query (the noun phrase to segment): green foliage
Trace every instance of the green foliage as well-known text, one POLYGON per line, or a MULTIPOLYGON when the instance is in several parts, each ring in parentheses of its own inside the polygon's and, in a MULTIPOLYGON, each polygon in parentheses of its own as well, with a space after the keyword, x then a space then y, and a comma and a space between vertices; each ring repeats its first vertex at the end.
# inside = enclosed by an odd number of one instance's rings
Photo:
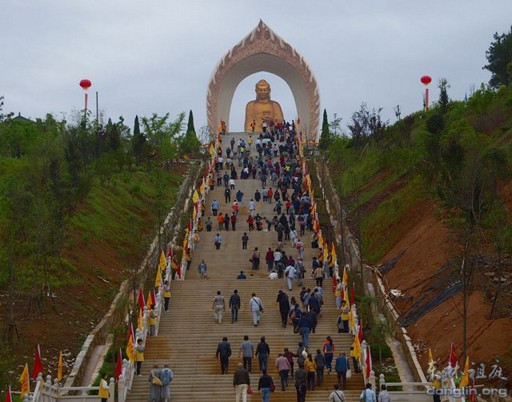
POLYGON ((347 125, 347 126, 350 131, 355 147, 362 147, 369 143, 370 140, 379 141, 381 140, 385 132, 388 122, 382 120, 381 115, 382 108, 369 110, 365 102, 361 104, 360 110, 353 113, 352 116, 352 122, 347 125))
POLYGON ((189 113, 187 128, 186 133, 192 132, 195 134, 194 119, 192 110, 190 110, 189 113))
POLYGON ((193 154, 198 153, 201 147, 201 144, 194 131, 187 131, 180 141, 179 149, 180 147, 180 153, 193 154))
POLYGON ((139 166, 145 158, 147 152, 146 147, 146 137, 141 133, 140 129, 140 125, 138 116, 136 116, 134 121, 134 125, 133 136, 131 140, 132 149, 135 157, 136 164, 139 166))
POLYGON ((168 113, 161 117, 154 113, 150 118, 144 117, 142 120, 142 125, 144 129, 144 134, 147 139, 150 150, 149 153, 150 157, 158 160, 162 162, 167 162, 173 159, 177 154, 177 149, 178 145, 176 138, 183 128, 183 123, 185 114, 181 113, 175 121, 169 121, 170 115, 168 113))
POLYGON ((319 142, 319 148, 324 150, 328 148, 331 141, 331 137, 328 120, 327 119, 327 114, 326 109, 324 109, 323 116, 322 126, 320 139, 319 142))
POLYGON ((482 68, 489 70, 492 75, 489 84, 492 88, 498 88, 502 85, 509 86, 512 82, 512 26, 510 32, 499 35, 497 32, 493 35, 494 40, 491 44, 488 51, 486 53, 487 62, 489 63, 482 68))
POLYGON ((439 97, 438 103, 441 113, 444 114, 448 111, 448 109, 450 101, 448 96, 447 89, 451 87, 450 86, 445 78, 441 78, 439 81, 438 87, 440 92, 439 97))

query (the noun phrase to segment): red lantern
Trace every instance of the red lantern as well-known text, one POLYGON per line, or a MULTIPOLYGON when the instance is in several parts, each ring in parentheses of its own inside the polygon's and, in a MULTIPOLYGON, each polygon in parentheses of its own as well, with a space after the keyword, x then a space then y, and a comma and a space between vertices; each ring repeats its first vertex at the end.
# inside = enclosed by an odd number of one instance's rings
POLYGON ((82 79, 79 84, 81 88, 85 91, 86 91, 90 88, 92 84, 90 80, 86 79, 82 79))
POLYGON ((426 75, 425 75, 421 77, 420 80, 427 88, 425 88, 425 97, 424 102, 425 110, 427 110, 428 112, 429 102, 429 92, 428 85, 431 83, 432 79, 430 76, 426 75))
POLYGON ((420 80, 421 80, 421 82, 425 85, 429 85, 431 83, 432 79, 430 76, 426 75, 424 76, 422 76, 420 80))
POLYGON ((87 115, 87 111, 88 97, 87 91, 91 86, 92 84, 90 80, 86 79, 82 79, 79 84, 82 89, 84 90, 85 94, 85 106, 84 108, 87 115))

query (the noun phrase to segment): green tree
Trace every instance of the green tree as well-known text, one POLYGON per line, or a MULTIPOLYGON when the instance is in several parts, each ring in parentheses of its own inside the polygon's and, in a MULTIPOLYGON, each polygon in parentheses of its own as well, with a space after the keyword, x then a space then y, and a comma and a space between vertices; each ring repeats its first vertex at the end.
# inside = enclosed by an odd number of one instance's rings
POLYGON ((372 139, 378 142, 382 139, 385 130, 388 124, 388 121, 382 121, 381 114, 382 108, 369 110, 365 102, 361 104, 360 110, 352 114, 352 122, 346 126, 350 130, 354 145, 360 147, 364 146, 372 139))
POLYGON ((194 120, 193 113, 191 109, 189 112, 189 116, 188 121, 186 133, 193 132, 195 135, 194 120))
POLYGON ((319 143, 319 148, 322 149, 327 149, 331 141, 331 137, 327 115, 326 109, 324 109, 323 116, 322 128, 319 143))
POLYGON ((187 153, 198 153, 200 149, 201 145, 201 144, 194 131, 187 131, 185 135, 181 138, 179 146, 180 150, 180 153, 186 154, 187 153))
POLYGON ((149 156, 160 161, 161 162, 166 163, 173 159, 177 153, 177 148, 178 144, 176 138, 183 128, 183 123, 185 115, 183 112, 178 115, 177 119, 173 121, 169 121, 170 114, 168 113, 161 117, 154 113, 150 118, 146 117, 142 117, 142 124, 144 129, 144 133, 147 139, 150 150, 149 156))
POLYGON ((201 143, 196 134, 194 126, 194 122, 192 110, 190 110, 188 119, 187 130, 185 134, 181 139, 179 144, 180 152, 184 154, 189 153, 196 153, 200 151, 201 143))
POLYGON ((494 88, 498 88, 502 85, 509 86, 512 82, 512 25, 510 32, 499 35, 496 31, 494 35, 494 42, 492 42, 489 48, 486 52, 486 57, 488 62, 489 63, 482 68, 489 70, 492 75, 489 81, 489 85, 494 88))
POLYGON ((441 113, 444 114, 448 111, 449 103, 450 101, 448 96, 447 89, 451 87, 450 86, 445 78, 441 78, 439 81, 438 85, 439 91, 440 89, 439 99, 438 101, 441 113))
POLYGON ((136 165, 140 165, 144 159, 144 154, 146 146, 146 140, 145 136, 141 133, 140 128, 139 119, 136 115, 134 122, 134 126, 133 135, 131 140, 132 144, 132 148, 135 159, 136 165))

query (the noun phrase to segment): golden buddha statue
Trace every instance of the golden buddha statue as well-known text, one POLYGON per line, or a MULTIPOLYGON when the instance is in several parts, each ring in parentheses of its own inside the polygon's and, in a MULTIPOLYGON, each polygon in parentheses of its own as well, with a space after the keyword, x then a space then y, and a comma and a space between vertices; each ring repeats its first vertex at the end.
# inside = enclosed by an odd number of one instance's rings
POLYGON ((263 124, 266 123, 266 127, 270 127, 270 123, 276 120, 280 123, 284 121, 282 109, 279 103, 270 99, 270 93, 271 91, 269 83, 265 80, 259 80, 255 87, 256 95, 256 100, 249 102, 246 107, 245 126, 245 132, 261 132, 263 128, 263 124))

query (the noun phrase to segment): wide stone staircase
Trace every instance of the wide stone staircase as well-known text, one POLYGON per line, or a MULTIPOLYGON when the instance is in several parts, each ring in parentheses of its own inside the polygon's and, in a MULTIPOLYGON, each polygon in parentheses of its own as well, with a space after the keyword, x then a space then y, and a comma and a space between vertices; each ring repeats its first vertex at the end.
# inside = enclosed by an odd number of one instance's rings
MULTIPOLYGON (((290 386, 285 392, 281 392, 279 375, 273 364, 277 356, 286 346, 295 353, 301 336, 293 333, 292 325, 282 329, 276 298, 280 289, 299 300, 299 289, 295 280, 293 291, 288 291, 286 279, 269 281, 264 256, 269 247, 275 248, 278 234, 274 231, 249 231, 246 221, 249 213, 248 203, 258 188, 261 192, 261 182, 257 179, 237 180, 231 201, 239 188, 244 194, 235 231, 220 231, 223 241, 220 251, 215 249, 213 238, 218 231, 216 217, 212 216, 213 230, 208 233, 204 227, 198 248, 193 254, 193 261, 184 281, 173 281, 171 306, 168 312, 162 312, 158 336, 148 338, 146 343, 145 360, 142 366, 142 376, 135 377, 128 401, 148 401, 149 389, 148 372, 156 363, 161 367, 167 363, 174 372, 174 379, 171 384, 171 402, 194 401, 222 402, 234 401, 233 374, 240 359, 238 353, 243 338, 246 334, 256 347, 262 335, 270 346, 269 371, 276 385, 276 391, 270 396, 272 401, 297 401, 293 379, 289 379, 290 386), (217 346, 224 336, 228 337, 233 353, 230 359, 228 375, 221 375, 220 361, 215 358, 217 346), (254 328, 248 304, 253 291, 263 300, 264 312, 259 326, 254 328), (211 302, 219 289, 226 299, 226 310, 222 324, 215 323, 211 302), (231 315, 227 303, 234 289, 238 289, 242 302, 238 322, 231 324, 231 315), (250 258, 255 247, 261 251, 261 262, 259 271, 251 270, 250 258), (203 258, 208 266, 208 279, 200 279, 197 268, 203 258), (241 237, 245 231, 249 237, 248 249, 243 251, 241 237), (237 275, 242 270, 247 274, 248 280, 236 280, 237 275)), ((329 334, 333 339, 336 349, 335 358, 340 350, 349 354, 352 341, 352 335, 337 333, 337 317, 331 279, 324 279, 324 306, 315 334, 311 334, 309 350, 314 355, 329 334)), ((329 375, 325 373, 323 385, 307 392, 307 401, 327 401, 336 379, 335 370, 329 375)), ((210 204, 214 198, 221 203, 220 212, 232 214, 231 204, 224 203, 224 184, 207 194, 206 210, 203 223, 210 214, 210 204)), ((363 385, 362 375, 354 373, 348 381, 348 390, 344 391, 347 401, 358 401, 363 385)), ((303 285, 313 288, 316 283, 309 276, 312 257, 319 252, 310 248, 311 232, 307 232, 304 238, 307 275, 303 285)), ((257 358, 254 358, 251 385, 255 393, 249 399, 255 401, 262 399, 257 392, 259 374, 257 358)), ((264 203, 260 201, 255 210, 263 217, 274 217, 274 203, 264 203)), ((247 139, 249 134, 239 133, 223 136, 223 147, 228 146, 233 135, 237 141, 242 136, 247 139)), ((286 252, 296 258, 297 254, 288 240, 285 247, 286 252)), ((256 155, 254 143, 251 152, 256 155)), ((236 164, 239 175, 241 169, 236 164)))

